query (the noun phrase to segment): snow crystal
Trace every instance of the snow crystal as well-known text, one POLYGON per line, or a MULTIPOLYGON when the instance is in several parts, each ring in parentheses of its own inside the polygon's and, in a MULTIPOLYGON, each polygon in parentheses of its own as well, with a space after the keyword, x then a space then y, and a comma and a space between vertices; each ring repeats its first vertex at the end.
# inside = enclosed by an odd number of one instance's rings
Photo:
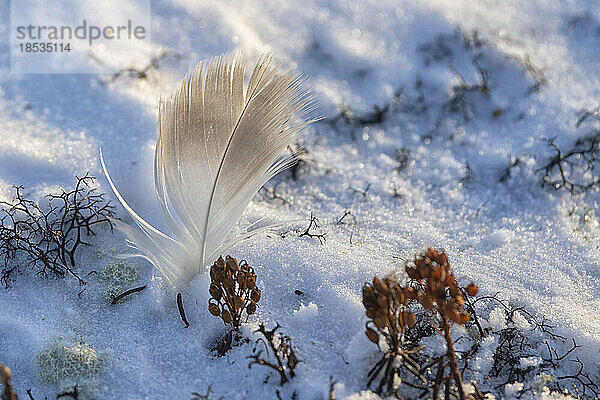
POLYGON ((299 309, 294 311, 293 313, 296 320, 297 321, 304 324, 307 324, 313 321, 317 317, 319 312, 318 307, 315 303, 310 302, 307 306, 302 302, 299 309))
POLYGON ((501 307, 496 307, 491 311, 489 316, 488 321, 493 332, 498 332, 502 330, 502 329, 506 328, 506 319, 507 319, 505 310, 501 307))

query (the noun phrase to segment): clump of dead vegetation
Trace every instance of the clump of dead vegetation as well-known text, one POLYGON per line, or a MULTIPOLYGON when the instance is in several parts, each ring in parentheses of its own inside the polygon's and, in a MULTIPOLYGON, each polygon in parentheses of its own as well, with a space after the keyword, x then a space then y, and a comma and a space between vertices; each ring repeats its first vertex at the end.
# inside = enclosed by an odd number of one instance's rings
POLYGON ((597 159, 600 154, 600 134, 596 134, 588 137, 582 138, 577 140, 572 148, 567 151, 562 150, 556 143, 554 138, 545 139, 549 147, 554 153, 541 168, 536 171, 542 173, 542 184, 547 187, 557 190, 565 188, 572 193, 583 192, 593 188, 597 187, 600 182, 599 178, 593 175, 593 173, 597 159))
POLYGON ((376 391, 387 394, 395 394, 402 383, 420 390, 423 395, 431 391, 434 399, 438 398, 439 393, 443 388, 445 399, 450 399, 451 394, 460 399, 477 398, 465 393, 451 331, 453 324, 463 325, 472 318, 464 308, 465 304, 464 292, 472 296, 476 294, 478 289, 472 282, 464 290, 460 288, 450 268, 446 253, 429 247, 425 252, 406 265, 405 270, 411 281, 403 287, 397 277, 389 276, 381 280, 376 277, 363 287, 363 301, 369 321, 366 332, 367 337, 381 348, 381 338, 384 338, 385 350, 383 356, 368 373, 369 386, 378 375, 383 375, 376 391), (425 311, 430 327, 444 339, 447 351, 423 369, 412 356, 420 352, 425 347, 416 345, 413 337, 411 342, 406 332, 409 328, 414 329, 417 324, 417 316, 411 309, 421 306, 425 311), (437 373, 431 386, 423 372, 433 366, 437 366, 437 373), (406 369, 413 376, 413 380, 401 379, 400 368, 406 369))
POLYGON ((249 368, 256 364, 265 366, 271 368, 279 374, 281 386, 296 376, 296 366, 300 362, 292 345, 290 336, 284 335, 277 331, 282 327, 278 323, 273 329, 268 330, 262 322, 256 332, 261 334, 262 337, 256 340, 253 355, 249 357, 252 361, 249 364, 249 368))
POLYGON ((440 399, 485 399, 492 395, 500 396, 514 394, 519 398, 553 393, 574 395, 583 398, 597 398, 600 393, 597 378, 577 355, 578 345, 575 340, 559 335, 544 317, 540 319, 522 307, 516 307, 496 295, 490 296, 478 296, 479 288, 473 282, 462 288, 451 271, 447 256, 443 251, 429 248, 409 262, 405 263, 405 271, 409 279, 405 284, 400 274, 393 274, 381 279, 376 277, 363 287, 363 301, 368 319, 366 336, 377 345, 382 353, 381 357, 367 374, 369 387, 378 378, 376 391, 385 395, 440 399), (441 337, 445 351, 440 352, 435 336, 441 337), (481 359, 490 359, 490 364, 482 368, 481 359), (480 315, 482 310, 490 315, 486 319, 480 315))
MULTIPOLYGON (((600 394, 600 387, 597 382, 599 377, 593 375, 577 355, 577 351, 580 347, 575 340, 557 334, 554 327, 543 317, 539 318, 522 307, 515 306, 504 300, 497 293, 490 296, 480 296, 470 301, 469 311, 475 316, 475 308, 492 308, 489 319, 495 322, 482 329, 481 337, 485 336, 491 338, 497 343, 491 355, 493 362, 489 371, 485 372, 487 377, 493 380, 494 384, 489 388, 501 394, 509 385, 517 384, 514 394, 519 398, 528 395, 535 395, 543 392, 574 395, 578 398, 598 398, 600 394)), ((463 371, 470 371, 475 377, 483 372, 471 369, 469 361, 478 351, 482 341, 478 341, 462 356, 465 360, 463 371)))
POLYGON ((82 177, 76 177, 75 187, 68 191, 63 189, 60 194, 50 194, 45 197, 45 205, 25 198, 22 186, 13 187, 15 192, 12 202, 0 201, 0 255, 4 262, 1 280, 5 287, 10 287, 10 275, 17 267, 12 264, 13 260, 18 257, 44 277, 49 273, 59 276, 70 275, 76 278, 81 285, 86 283, 76 271, 76 255, 81 246, 89 246, 87 238, 96 234, 97 227, 104 226, 113 227, 110 218, 115 216, 113 207, 93 185, 95 180, 91 175, 87 174, 82 177))

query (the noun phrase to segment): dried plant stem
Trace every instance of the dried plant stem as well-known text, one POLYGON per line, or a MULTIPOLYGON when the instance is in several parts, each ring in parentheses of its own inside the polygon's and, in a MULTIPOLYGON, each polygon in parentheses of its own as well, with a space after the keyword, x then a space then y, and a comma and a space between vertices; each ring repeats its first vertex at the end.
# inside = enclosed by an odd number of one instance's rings
POLYGON ((255 364, 269 367, 278 372, 280 376, 280 385, 282 386, 295 376, 295 368, 300 361, 297 357, 294 349, 291 343, 291 338, 277 333, 280 328, 279 324, 271 330, 267 330, 262 322, 256 332, 260 332, 264 338, 258 339, 254 350, 255 354, 249 357, 252 361, 249 364, 249 369, 255 364), (268 356, 271 352, 276 360, 276 363, 262 357, 263 353, 268 356), (262 344, 264 348, 259 349, 259 344, 262 344))
POLYGON ((140 292, 146 288, 146 285, 143 286, 127 290, 114 298, 111 303, 113 305, 117 304, 119 300, 131 294, 138 292, 140 292))
MULTIPOLYGON (((446 342, 447 347, 447 351, 446 355, 449 360, 449 366, 454 380, 456 384, 459 395, 459 400, 465 400, 465 394, 463 389, 462 380, 458 365, 451 335, 451 326, 449 322, 444 318, 442 321, 442 327, 444 334, 444 338, 446 342)), ((446 390, 449 390, 449 386, 447 382, 446 390)), ((447 396, 446 399, 450 399, 447 396)))
POLYGON ((185 325, 184 328, 188 328, 190 325, 186 317, 186 315, 183 306, 182 298, 182 294, 181 293, 177 293, 177 303, 180 316, 185 325))

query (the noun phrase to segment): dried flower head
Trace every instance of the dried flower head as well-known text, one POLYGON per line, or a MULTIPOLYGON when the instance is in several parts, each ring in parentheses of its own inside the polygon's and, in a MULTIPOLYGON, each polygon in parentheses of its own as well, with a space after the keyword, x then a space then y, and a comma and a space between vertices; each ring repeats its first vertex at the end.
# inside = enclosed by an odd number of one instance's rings
POLYGON ((254 314, 257 308, 257 303, 260 299, 261 295, 261 291, 256 286, 257 277, 252 267, 248 265, 246 261, 239 263, 234 257, 226 256, 225 260, 221 257, 214 263, 210 270, 211 283, 209 289, 210 296, 208 309, 211 314, 221 318, 225 324, 231 325, 236 330, 240 328, 242 314, 245 310, 247 316, 254 314))
MULTIPOLYGON (((408 276, 419 284, 416 285, 417 290, 415 299, 427 310, 437 312, 442 319, 446 319, 459 324, 465 324, 470 318, 469 313, 464 310, 465 301, 462 290, 458 285, 455 277, 450 270, 450 265, 445 253, 433 248, 428 248, 425 252, 415 258, 412 265, 406 265, 406 271, 408 276)), ((477 294, 479 288, 473 282, 464 289, 470 297, 477 294)))
POLYGON ((363 287, 363 304, 366 310, 366 314, 369 319, 366 329, 366 336, 373 342, 379 346, 381 336, 387 345, 387 350, 379 361, 368 374, 369 386, 378 375, 383 371, 383 375, 377 389, 380 393, 385 389, 389 394, 394 388, 394 383, 399 375, 400 367, 404 367, 423 382, 425 379, 420 372, 419 366, 409 355, 419 351, 420 349, 407 350, 404 345, 404 332, 407 327, 413 327, 416 321, 416 316, 408 308, 410 301, 416 298, 416 291, 411 287, 402 287, 395 276, 387 276, 383 280, 375 276, 371 283, 366 283, 363 287))

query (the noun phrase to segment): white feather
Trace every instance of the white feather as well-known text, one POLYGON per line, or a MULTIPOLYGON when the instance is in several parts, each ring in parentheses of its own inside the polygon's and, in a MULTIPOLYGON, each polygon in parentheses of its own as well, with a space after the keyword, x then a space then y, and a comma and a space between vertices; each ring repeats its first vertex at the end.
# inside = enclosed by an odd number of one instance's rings
POLYGON ((155 189, 162 215, 173 236, 168 236, 149 224, 130 207, 119 193, 108 173, 101 153, 101 163, 110 185, 116 196, 138 226, 139 230, 119 221, 117 225, 127 236, 129 245, 139 251, 137 255, 148 259, 175 289, 181 289, 197 274, 207 270, 208 265, 231 246, 257 231, 251 230, 235 235, 230 232, 255 193, 272 177, 295 162, 295 155, 286 152, 287 147, 293 144, 304 127, 314 121, 306 119, 315 106, 315 101, 302 76, 277 67, 267 53, 258 61, 250 77, 248 84, 244 89, 244 56, 239 53, 231 55, 224 55, 200 63, 194 71, 186 76, 177 92, 159 106, 158 131, 154 167, 155 189))

